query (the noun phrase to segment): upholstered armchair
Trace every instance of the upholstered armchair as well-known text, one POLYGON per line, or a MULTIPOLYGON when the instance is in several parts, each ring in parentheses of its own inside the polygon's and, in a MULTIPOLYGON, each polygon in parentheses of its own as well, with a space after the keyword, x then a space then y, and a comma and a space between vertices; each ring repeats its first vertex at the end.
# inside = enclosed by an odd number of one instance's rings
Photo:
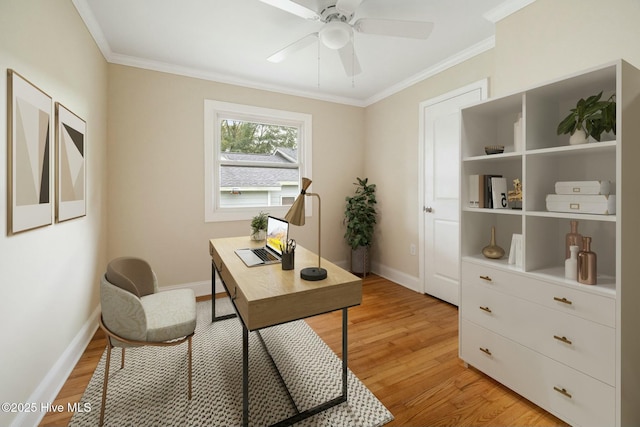
POLYGON ((112 347, 122 347, 121 369, 124 368, 125 348, 145 345, 162 346, 178 345, 186 341, 188 345, 188 398, 191 399, 192 389, 192 339, 196 324, 196 305, 194 292, 190 289, 183 289, 158 292, 157 278, 149 264, 142 259, 130 257, 116 258, 108 264, 106 273, 101 280, 101 314, 100 325, 107 336, 107 352, 99 426, 103 425, 111 353, 112 347))

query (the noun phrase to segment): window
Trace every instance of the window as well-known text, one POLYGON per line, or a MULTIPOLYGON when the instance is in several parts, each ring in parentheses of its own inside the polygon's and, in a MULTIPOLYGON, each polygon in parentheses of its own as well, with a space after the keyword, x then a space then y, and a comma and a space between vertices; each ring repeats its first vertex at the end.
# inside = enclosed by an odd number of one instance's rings
POLYGON ((205 222, 249 219, 261 210, 282 218, 299 193, 301 176, 311 176, 311 115, 305 114, 209 100, 205 100, 204 110, 205 114, 204 144, 205 152, 205 222))

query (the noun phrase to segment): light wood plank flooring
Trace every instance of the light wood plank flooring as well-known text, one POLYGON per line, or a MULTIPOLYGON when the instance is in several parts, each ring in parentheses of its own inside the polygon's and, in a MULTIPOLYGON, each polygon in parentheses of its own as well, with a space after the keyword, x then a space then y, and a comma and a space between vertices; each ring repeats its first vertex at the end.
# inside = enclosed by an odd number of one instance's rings
MULTIPOLYGON (((392 282, 371 274, 364 280, 362 305, 349 309, 349 367, 395 416, 390 426, 567 426, 563 422, 473 368, 466 368, 458 356, 458 308, 434 298, 416 293, 392 282)), ((79 402, 81 397, 106 346, 104 334, 98 330, 56 399, 54 405, 79 402)), ((341 351, 341 313, 335 312, 307 319, 308 323, 338 355, 341 351)), ((67 426, 72 413, 47 413, 40 426, 67 426)))

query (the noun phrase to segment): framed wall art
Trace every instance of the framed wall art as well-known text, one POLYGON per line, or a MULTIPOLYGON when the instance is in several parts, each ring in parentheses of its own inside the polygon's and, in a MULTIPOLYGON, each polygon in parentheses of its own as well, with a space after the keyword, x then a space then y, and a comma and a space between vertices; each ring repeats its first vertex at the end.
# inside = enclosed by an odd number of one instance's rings
POLYGON ((16 72, 9 68, 7 77, 8 111, 8 163, 8 235, 51 224, 52 220, 52 142, 51 138, 52 106, 52 98, 16 72))
POLYGON ((86 215, 86 122, 59 103, 55 102, 56 122, 56 221, 60 222, 86 215))

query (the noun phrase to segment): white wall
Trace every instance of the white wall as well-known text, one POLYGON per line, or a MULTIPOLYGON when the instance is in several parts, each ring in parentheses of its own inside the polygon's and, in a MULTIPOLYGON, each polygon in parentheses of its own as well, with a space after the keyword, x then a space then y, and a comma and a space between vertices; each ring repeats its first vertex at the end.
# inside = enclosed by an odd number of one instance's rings
MULTIPOLYGON (((106 64, 70 1, 30 0, 1 0, 0 5, 0 151, 3 155, 0 164, 0 334, 3 340, 0 355, 0 402, 35 402, 48 401, 68 374, 65 370, 73 367, 77 353, 68 353, 74 344, 84 348, 80 341, 93 333, 84 329, 98 305, 98 277, 104 269, 106 254, 106 118, 107 72, 106 64), (7 232, 7 183, 6 68, 12 68, 87 122, 87 217, 9 236, 7 232)), ((39 419, 40 414, 20 414, 0 412, 0 425, 7 426, 14 421, 21 425, 30 425, 39 419)))

